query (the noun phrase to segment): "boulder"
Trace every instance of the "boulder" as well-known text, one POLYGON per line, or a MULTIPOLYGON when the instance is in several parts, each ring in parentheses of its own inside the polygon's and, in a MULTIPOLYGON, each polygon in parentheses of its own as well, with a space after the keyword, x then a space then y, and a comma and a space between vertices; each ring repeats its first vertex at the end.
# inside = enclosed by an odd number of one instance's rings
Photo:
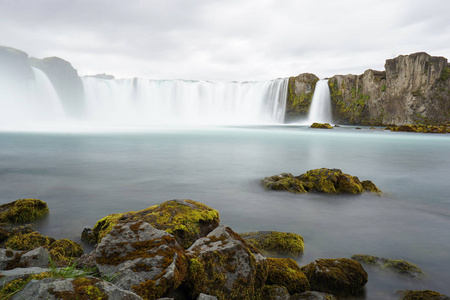
MULTIPOLYGON (((32 275, 36 275, 46 273, 50 271, 50 269, 48 268, 32 267, 28 267, 26 268, 16 268, 9 270, 1 270, 0 273, 0 286, 3 287, 8 283, 15 280, 20 279, 23 284, 24 280, 32 275)), ((3 296, 0 291, 0 299, 4 299, 1 296, 3 296)))
POLYGON ((217 300, 217 297, 209 295, 202 293, 201 292, 199 296, 198 296, 196 300, 217 300))
POLYGON ((11 298, 12 300, 19 299, 27 299, 31 300, 38 299, 98 299, 121 300, 141 300, 143 299, 134 293, 119 288, 110 283, 104 281, 100 279, 88 276, 75 279, 71 278, 67 279, 53 278, 47 278, 40 280, 32 280, 20 291, 11 298))
POLYGON ((186 252, 189 258, 189 274, 185 284, 189 289, 193 298, 201 293, 205 293, 216 297, 220 300, 227 299, 260 299, 264 284, 267 278, 268 267, 266 258, 262 256, 258 250, 247 243, 236 233, 230 228, 222 224, 205 237, 197 240, 186 252))
POLYGON ((0 249, 0 270, 11 270, 17 268, 26 268, 35 267, 44 268, 48 267, 49 261, 49 252, 42 247, 40 247, 33 250, 27 252, 23 251, 15 251, 7 249, 0 249))
POLYGON ((33 221, 44 216, 48 214, 49 210, 46 203, 38 199, 19 199, 17 200, 0 206, 0 222, 9 223, 24 223, 33 221))
POLYGON ((77 243, 68 239, 61 239, 57 240, 50 245, 49 250, 50 255, 53 261, 64 261, 69 262, 76 258, 81 256, 84 252, 83 248, 77 243))
POLYGON ((290 123, 299 121, 299 120, 307 118, 312 99, 315 89, 316 84, 319 79, 316 75, 309 73, 299 74, 297 77, 290 77, 289 79, 287 95, 286 107, 285 116, 285 123, 290 123))
POLYGON ((333 127, 328 123, 320 123, 314 122, 316 123, 311 124, 310 128, 329 129, 333 129, 333 127))
POLYGON ((336 300, 336 299, 333 295, 325 293, 322 293, 314 291, 307 291, 309 292, 300 293, 292 295, 289 299, 290 300, 336 300))
POLYGON ((293 257, 297 257, 303 254, 304 250, 304 242, 303 237, 299 235, 294 233, 290 233, 273 231, 260 231, 254 232, 240 233, 240 235, 245 241, 253 246, 259 250, 264 256, 269 257, 283 257, 288 256, 293 257))
POLYGON ((122 289, 131 290, 145 299, 156 299, 163 296, 168 292, 175 289, 182 283, 187 272, 187 261, 183 249, 177 242, 174 237, 165 231, 157 229, 145 222, 130 222, 114 226, 108 235, 103 238, 94 251, 96 264, 102 276, 113 277, 112 282, 122 289))
POLYGON ((265 285, 263 291, 262 295, 262 299, 267 300, 288 300, 290 299, 290 295, 288 291, 285 286, 269 285, 265 285))
POLYGON ((426 125, 418 125, 404 124, 406 125, 396 126, 389 126, 385 128, 391 131, 411 132, 426 133, 449 133, 450 131, 450 127, 447 125, 436 126, 426 125))
POLYGON ((13 235, 6 241, 5 246, 6 248, 14 250, 21 250, 26 251, 34 249, 39 247, 46 246, 50 246, 56 240, 48 236, 44 236, 38 232, 34 231, 27 233, 29 231, 23 231, 25 233, 19 232, 13 235))
POLYGON ((95 225, 91 235, 85 234, 87 239, 94 240, 99 243, 104 236, 107 235, 116 224, 139 221, 148 223, 158 229, 166 231, 174 236, 182 247, 187 248, 197 239, 206 235, 220 224, 219 213, 215 210, 201 203, 191 200, 171 200, 158 205, 152 206, 143 210, 135 212, 131 211, 126 213, 122 213, 109 215, 99 220, 95 225))
POLYGON ((310 284, 311 290, 338 295, 353 295, 361 292, 368 279, 368 275, 360 263, 354 260, 343 258, 338 259, 319 259, 301 268, 301 269, 308 279, 310 284))
POLYGON ((264 187, 268 189, 283 191, 287 191, 295 193, 316 192, 335 194, 339 194, 343 193, 348 194, 360 194, 365 191, 378 191, 379 196, 382 192, 370 181, 365 181, 364 185, 359 181, 358 177, 343 173, 340 169, 332 169, 322 168, 307 171, 307 172, 298 176, 294 176, 289 173, 282 173, 282 174, 264 178, 261 182, 264 187))
POLYGON ((301 293, 310 290, 310 286, 308 280, 301 270, 297 263, 293 260, 289 258, 267 258, 269 268, 268 271, 268 276, 266 282, 267 285, 274 285, 283 286, 287 288, 289 294, 301 293))
POLYGON ((395 260, 377 257, 377 256, 359 254, 355 254, 350 258, 364 264, 371 265, 375 265, 383 269, 394 271, 411 277, 420 278, 424 276, 422 270, 415 265, 405 260, 395 260))
POLYGON ((402 291, 397 291, 400 296, 399 300, 450 300, 450 297, 446 295, 433 291, 429 290, 406 290, 402 291))

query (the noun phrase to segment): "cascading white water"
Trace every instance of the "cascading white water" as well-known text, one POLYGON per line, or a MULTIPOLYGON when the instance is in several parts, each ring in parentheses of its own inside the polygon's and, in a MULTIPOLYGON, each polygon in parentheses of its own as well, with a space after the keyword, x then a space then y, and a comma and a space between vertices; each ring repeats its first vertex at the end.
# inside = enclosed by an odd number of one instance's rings
POLYGON ((332 123, 332 115, 330 93, 327 79, 317 81, 316 85, 310 108, 308 116, 308 120, 307 123, 310 124, 315 122, 324 123, 332 123))
POLYGON ((40 69, 32 68, 34 79, 21 82, 17 82, 13 80, 6 80, 3 77, 0 86, 0 129, 5 130, 33 130, 35 126, 44 124, 49 125, 63 120, 66 118, 57 94, 52 84, 45 74, 40 69))
POLYGON ((128 79, 112 80, 87 77, 82 79, 85 92, 87 109, 86 120, 102 125, 121 126, 134 126, 145 127, 159 125, 238 125, 261 124, 278 124, 284 122, 287 86, 288 79, 280 79, 268 81, 248 82, 215 82, 201 81, 128 79))

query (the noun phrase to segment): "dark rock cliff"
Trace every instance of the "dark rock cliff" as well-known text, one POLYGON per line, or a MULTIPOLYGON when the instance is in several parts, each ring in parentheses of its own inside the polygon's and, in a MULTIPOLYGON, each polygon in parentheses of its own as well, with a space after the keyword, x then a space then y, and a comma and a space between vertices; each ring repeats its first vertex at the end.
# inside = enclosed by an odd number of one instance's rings
POLYGON ((31 58, 29 60, 31 65, 43 71, 51 81, 57 93, 60 98, 67 115, 73 117, 78 117, 82 116, 85 110, 84 99, 84 91, 82 82, 76 69, 74 69, 70 63, 58 57, 48 57, 43 59, 31 58))
POLYGON ((329 80, 334 122, 342 124, 363 125, 385 125, 394 124, 398 125, 422 123, 427 124, 445 124, 450 122, 450 66, 445 57, 433 57, 422 52, 386 60, 385 71, 366 70, 363 75, 335 75, 329 80))

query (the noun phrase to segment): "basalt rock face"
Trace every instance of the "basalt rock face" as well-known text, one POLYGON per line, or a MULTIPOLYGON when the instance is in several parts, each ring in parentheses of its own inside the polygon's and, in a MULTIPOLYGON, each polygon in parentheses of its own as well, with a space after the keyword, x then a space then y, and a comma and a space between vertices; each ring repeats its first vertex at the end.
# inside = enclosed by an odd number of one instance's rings
POLYGON ((363 75, 336 75, 329 79, 329 83, 334 121, 341 124, 364 125, 385 125, 394 124, 398 125, 422 123, 431 124, 444 124, 450 121, 450 65, 445 57, 433 57, 425 53, 421 52, 386 60, 385 71, 366 70, 363 75))
POLYGON ((316 84, 319 79, 316 75, 309 73, 304 73, 294 77, 290 77, 289 81, 287 97, 285 119, 285 123, 289 123, 297 121, 303 119, 307 118, 311 102, 314 92, 316 84))
MULTIPOLYGON (((28 61, 28 54, 19 50, 12 48, 8 47, 0 46, 0 84, 8 82, 8 85, 12 82, 4 80, 7 79, 12 80, 16 83, 22 83, 28 80, 34 80, 34 75, 30 65, 28 61)), ((4 88, 2 84, 0 87, 4 88)))
POLYGON ((85 108, 84 105, 84 87, 76 69, 74 69, 70 63, 58 57, 48 57, 43 59, 31 58, 29 59, 32 66, 41 70, 45 73, 52 83, 56 91, 62 102, 65 112, 72 117, 78 117, 82 116, 85 108))

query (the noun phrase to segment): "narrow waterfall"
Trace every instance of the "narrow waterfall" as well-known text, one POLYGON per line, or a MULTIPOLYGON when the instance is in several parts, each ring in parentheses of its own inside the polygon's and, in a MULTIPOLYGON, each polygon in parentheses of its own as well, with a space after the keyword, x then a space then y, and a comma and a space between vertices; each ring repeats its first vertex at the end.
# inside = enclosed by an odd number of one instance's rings
POLYGON ((90 121, 117 126, 146 126, 161 125, 238 125, 261 124, 278 124, 283 122, 284 118, 287 87, 287 79, 280 79, 268 81, 248 82, 216 82, 200 81, 127 79, 111 80, 88 77, 83 79, 87 109, 85 118, 90 121))
POLYGON ((308 117, 308 125, 315 122, 324 123, 332 123, 332 115, 330 93, 327 79, 322 79, 317 82, 314 93, 309 112, 308 117))

